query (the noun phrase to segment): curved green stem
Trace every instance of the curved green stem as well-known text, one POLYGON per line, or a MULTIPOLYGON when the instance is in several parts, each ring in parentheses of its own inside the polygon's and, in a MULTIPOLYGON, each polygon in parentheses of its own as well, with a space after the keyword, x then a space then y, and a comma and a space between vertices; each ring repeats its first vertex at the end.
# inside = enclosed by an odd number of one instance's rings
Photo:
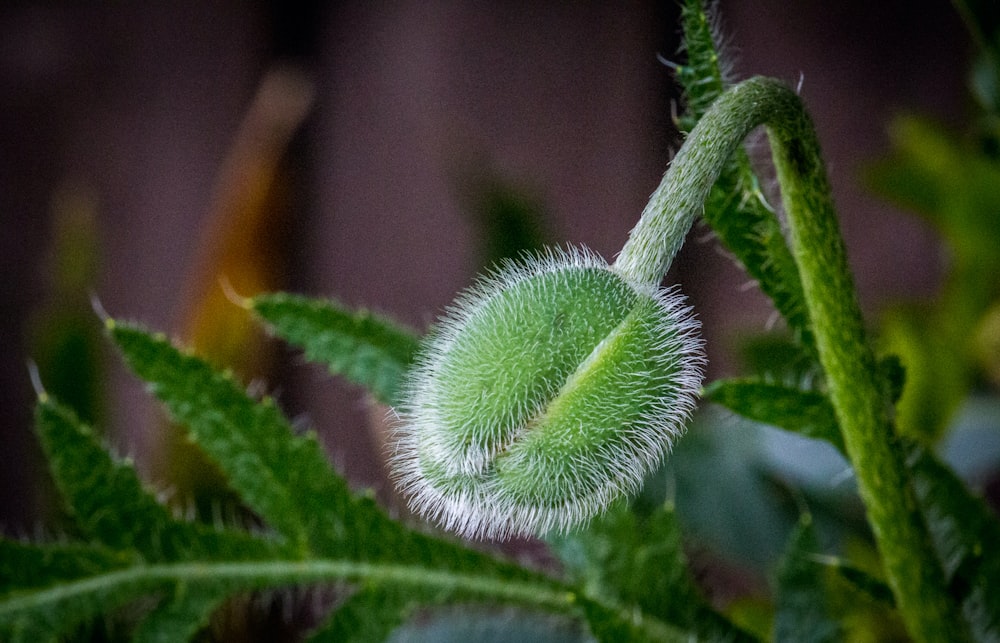
POLYGON ((860 493, 901 613, 912 636, 923 641, 960 640, 967 630, 947 592, 944 574, 938 562, 897 443, 888 405, 876 369, 876 360, 867 340, 814 128, 798 96, 782 84, 770 79, 752 78, 725 92, 701 119, 674 160, 615 264, 619 270, 645 283, 659 283, 696 216, 700 214, 710 190, 728 158, 755 126, 766 125, 789 224, 793 253, 800 272, 807 307, 816 341, 819 359, 826 374, 829 393, 858 482, 860 493))

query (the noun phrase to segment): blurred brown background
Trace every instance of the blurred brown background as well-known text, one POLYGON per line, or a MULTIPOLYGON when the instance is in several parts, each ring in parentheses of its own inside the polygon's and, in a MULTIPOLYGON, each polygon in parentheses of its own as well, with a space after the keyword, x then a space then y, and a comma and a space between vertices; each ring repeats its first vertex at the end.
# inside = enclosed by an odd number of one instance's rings
MULTIPOLYGON (((263 284, 375 308, 422 330, 478 269, 476 227, 467 213, 469 194, 483 177, 510 185, 544 206, 546 230, 552 240, 587 245, 609 258, 620 248, 678 142, 670 120, 673 80, 656 55, 674 56, 677 48, 677 7, 672 3, 441 2, 239 3, 5 3, 0 10, 0 383, 0 531, 30 534, 39 520, 35 482, 42 462, 30 428, 33 395, 25 363, 35 355, 32 327, 53 297, 51 258, 57 213, 68 208, 91 213, 97 249, 93 283, 80 285, 84 300, 92 290, 110 314, 178 333, 202 282, 214 289, 218 276, 200 240, 210 237, 228 170, 250 167, 274 180, 266 198, 240 206, 273 215, 279 223, 261 236, 269 242, 241 260, 262 263, 263 284), (283 142, 277 152, 246 122, 261 80, 277 63, 297 69, 288 92, 302 91, 299 103, 281 106, 269 132, 283 142), (279 132, 282 115, 309 101, 312 107, 295 131, 279 132), (261 155, 274 157, 275 167, 254 166, 261 155), (249 145, 241 158, 234 141, 249 145)), ((970 47, 949 3, 722 0, 721 13, 739 77, 761 73, 799 83, 824 145, 863 304, 870 313, 894 298, 932 292, 941 259, 937 241, 918 221, 867 196, 857 180, 860 165, 884 153, 886 120, 899 110, 915 110, 958 124, 965 112, 965 69, 970 47)), ((335 462, 358 484, 382 484, 363 394, 282 353, 264 385, 293 417, 320 430, 335 462)), ((713 376, 733 370, 731 345, 741 329, 762 330, 770 310, 712 241, 691 241, 668 280, 681 281, 705 325, 713 376)), ((100 413, 111 443, 155 471, 158 421, 140 386, 109 357, 106 407, 100 413)))

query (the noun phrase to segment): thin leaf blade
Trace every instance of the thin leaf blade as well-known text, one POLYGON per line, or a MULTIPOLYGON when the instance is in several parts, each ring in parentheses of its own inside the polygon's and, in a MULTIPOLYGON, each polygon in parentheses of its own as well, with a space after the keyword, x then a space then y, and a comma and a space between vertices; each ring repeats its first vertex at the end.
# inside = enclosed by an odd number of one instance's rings
POLYGON ((137 326, 110 321, 108 330, 132 369, 146 382, 179 423, 186 425, 192 437, 226 473, 231 486, 256 513, 289 541, 292 550, 299 554, 371 561, 419 562, 454 570, 474 570, 493 577, 538 579, 537 575, 505 561, 412 531, 389 518, 368 495, 353 496, 343 478, 334 472, 314 435, 294 435, 289 424, 271 400, 257 402, 249 398, 231 377, 217 372, 203 360, 178 350, 163 335, 154 335, 137 326))
POLYGON ((778 571, 778 595, 774 629, 774 641, 781 643, 807 640, 819 643, 826 641, 832 642, 844 640, 845 634, 833 609, 827 581, 824 577, 826 569, 811 558, 818 553, 819 546, 810 515, 804 514, 790 539, 788 549, 778 571))
POLYGON ((72 517, 86 536, 114 550, 135 550, 153 560, 171 558, 172 552, 163 550, 158 537, 174 519, 143 487, 130 463, 114 460, 100 444, 90 427, 81 423, 70 409, 61 406, 45 394, 36 407, 36 427, 53 476, 72 517), (107 511, 113 505, 117 511, 107 511))
POLYGON ((981 499, 972 494, 961 480, 925 449, 913 443, 906 443, 907 463, 912 474, 914 487, 952 593, 960 603, 963 615, 977 641, 1000 640, 1000 521, 981 499))
POLYGON ((226 599, 233 589, 223 584, 216 585, 210 583, 193 587, 189 586, 185 583, 179 583, 175 586, 173 594, 144 618, 133 635, 132 643, 171 643, 191 640, 197 632, 207 625, 214 612, 226 599))
POLYGON ((135 555, 128 552, 116 552, 101 546, 79 543, 62 543, 34 544, 0 538, 0 598, 10 593, 44 587, 60 582, 86 577, 121 568, 135 562, 135 555))
POLYGON ((228 554, 238 552, 248 556, 258 555, 270 549, 271 545, 241 532, 215 529, 175 518, 142 483, 130 461, 114 459, 100 443, 92 429, 78 420, 74 412, 45 395, 40 399, 36 409, 36 426, 54 478, 66 502, 67 508, 85 536, 115 552, 134 552, 149 562, 174 560, 211 551, 228 554))
POLYGON ((258 295, 248 301, 248 305, 255 315, 265 322, 273 333, 303 350, 307 359, 324 364, 330 371, 368 389, 379 401, 393 406, 398 403, 403 377, 413 360, 417 350, 418 338, 413 332, 387 319, 364 310, 352 311, 335 301, 316 299, 285 293, 258 295))
POLYGON ((322 625, 314 630, 308 638, 308 643, 366 643, 370 641, 383 641, 400 625, 406 620, 415 605, 412 593, 381 586, 369 586, 360 589, 339 606, 322 625))
POLYGON ((824 394, 814 391, 808 391, 754 379, 724 379, 713 382, 705 388, 704 397, 746 418, 814 438, 823 439, 831 443, 843 453, 845 448, 832 405, 824 394))
POLYGON ((186 426, 192 439, 226 472, 229 483, 245 503, 299 551, 306 552, 310 540, 317 546, 341 539, 347 528, 342 518, 349 496, 346 483, 333 473, 314 436, 296 436, 272 400, 254 402, 229 375, 217 372, 203 360, 178 350, 162 335, 154 335, 137 326, 109 321, 109 334, 123 354, 125 361, 161 401, 177 422, 186 426))
POLYGON ((621 503, 596 519, 586 530, 548 539, 549 543, 574 579, 588 594, 641 608, 648 615, 705 640, 750 641, 755 639, 712 609, 700 594, 689 574, 683 549, 680 527, 673 508, 664 504, 642 509, 621 503))

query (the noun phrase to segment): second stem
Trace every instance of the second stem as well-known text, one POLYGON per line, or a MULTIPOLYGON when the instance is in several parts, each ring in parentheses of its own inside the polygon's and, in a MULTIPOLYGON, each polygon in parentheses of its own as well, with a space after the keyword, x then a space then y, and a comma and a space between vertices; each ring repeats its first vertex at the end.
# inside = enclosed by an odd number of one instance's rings
POLYGON ((859 489, 900 611, 911 636, 920 641, 961 640, 967 629, 947 591, 944 575, 934 551, 895 436, 889 408, 868 342, 814 129, 799 97, 779 81, 754 77, 735 86, 722 95, 698 123, 678 153, 614 265, 618 270, 641 283, 659 284, 696 217, 700 215, 712 187, 733 152, 756 126, 766 125, 791 235, 792 249, 800 273, 807 308, 834 410, 858 481, 859 489))

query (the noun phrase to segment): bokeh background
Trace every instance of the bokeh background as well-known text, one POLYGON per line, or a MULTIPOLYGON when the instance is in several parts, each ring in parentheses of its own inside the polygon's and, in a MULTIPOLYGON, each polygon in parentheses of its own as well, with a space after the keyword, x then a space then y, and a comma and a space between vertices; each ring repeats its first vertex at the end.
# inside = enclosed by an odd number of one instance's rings
MULTIPOLYGON (((422 330, 491 255, 483 240, 497 207, 519 208, 542 217, 533 234, 553 242, 584 244, 610 258, 619 249, 680 140, 670 117, 676 91, 670 70, 657 59, 678 53, 676 3, 405 2, 4 3, 0 11, 0 428, 0 531, 33 535, 46 516, 43 461, 31 431, 33 393, 27 362, 37 362, 45 386, 77 391, 79 408, 154 480, 163 478, 177 452, 163 440, 168 428, 137 383, 100 342, 100 320, 91 310, 91 294, 113 316, 141 321, 197 345, 272 394, 300 425, 317 428, 336 463, 356 485, 385 489, 375 426, 382 411, 372 411, 364 395, 247 330, 238 307, 225 300, 221 277, 239 294, 278 287, 379 310, 422 330), (47 371, 52 354, 75 355, 67 369, 47 371)), ((825 150, 863 306, 871 316, 896 299, 931 296, 947 259, 939 240, 920 220, 871 195, 859 180, 863 167, 887 152, 886 124, 901 110, 928 114, 950 127, 962 128, 970 109, 966 74, 973 47, 949 2, 724 0, 719 4, 735 77, 764 73, 800 85, 825 150)), ((696 230, 667 280, 681 282, 704 324, 712 377, 736 372, 733 345, 740 336, 765 329, 774 320, 766 302, 705 232, 696 230)))

